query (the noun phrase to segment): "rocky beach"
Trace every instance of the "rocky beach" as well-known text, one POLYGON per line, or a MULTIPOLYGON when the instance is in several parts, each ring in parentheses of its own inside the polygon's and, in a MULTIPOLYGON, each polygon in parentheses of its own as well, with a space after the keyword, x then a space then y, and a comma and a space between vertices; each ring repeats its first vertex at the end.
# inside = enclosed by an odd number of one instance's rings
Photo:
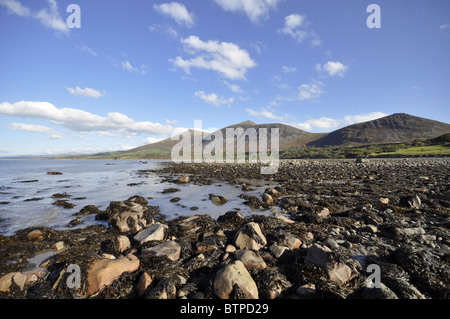
MULTIPOLYGON (((260 164, 186 164, 162 163, 160 168, 136 171, 136 184, 147 175, 159 176, 172 203, 184 202, 178 190, 187 185, 196 185, 208 189, 209 185, 219 182, 231 185, 239 191, 242 203, 252 209, 253 215, 244 217, 239 210, 224 210, 217 219, 203 213, 195 215, 196 206, 189 208, 194 214, 171 218, 147 197, 138 195, 122 200, 112 201, 104 211, 93 205, 87 205, 74 214, 71 226, 79 225, 81 217, 91 216, 103 224, 71 229, 58 230, 45 226, 22 229, 10 236, 0 236, 0 299, 33 299, 294 299, 450 299, 450 158, 404 158, 399 159, 295 160, 282 161, 276 175, 261 175, 260 164), (262 186, 262 191, 256 195, 252 190, 262 186)), ((218 193, 216 188, 205 200, 220 208, 230 199, 228 193, 218 193)))

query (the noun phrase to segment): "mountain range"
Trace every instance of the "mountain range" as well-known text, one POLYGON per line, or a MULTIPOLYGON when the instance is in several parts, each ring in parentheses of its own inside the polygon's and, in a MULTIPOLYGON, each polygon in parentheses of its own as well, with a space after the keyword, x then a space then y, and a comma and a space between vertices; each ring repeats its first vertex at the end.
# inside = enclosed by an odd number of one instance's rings
MULTIPOLYGON (((245 131, 250 128, 255 128, 257 135, 260 128, 267 128, 268 132, 273 128, 278 128, 280 136, 279 141, 279 145, 280 149, 285 149, 293 147, 312 146, 318 147, 331 146, 353 146, 373 144, 403 143, 413 141, 419 139, 431 139, 445 134, 450 133, 450 124, 414 116, 402 113, 398 113, 386 117, 362 123, 354 124, 337 130, 330 133, 310 133, 288 125, 279 123, 261 124, 257 124, 251 121, 247 121, 229 126, 220 130, 221 135, 225 138, 227 128, 241 128, 245 131)), ((171 150, 178 142, 179 139, 177 135, 176 140, 166 139, 159 142, 145 145, 122 153, 138 153, 143 151, 162 150, 171 150)), ((203 133, 203 144, 206 145, 210 139, 211 135, 217 135, 217 131, 211 134, 203 133)), ((193 145, 193 134, 191 134, 191 144, 193 145)), ((237 136, 238 140, 245 136, 237 136)), ((191 130, 190 133, 195 132, 191 130)))
POLYGON ((362 123, 351 125, 332 132, 323 137, 308 144, 310 146, 315 146, 319 147, 328 146, 354 146, 372 144, 402 143, 409 142, 419 139, 431 139, 450 132, 450 124, 436 121, 401 113, 397 113, 386 117, 362 123))
MULTIPOLYGON (((259 137, 260 128, 266 128, 268 133, 267 141, 270 149, 270 133, 272 128, 279 128, 279 150, 310 149, 323 149, 331 147, 335 149, 354 147, 363 147, 367 145, 382 145, 386 144, 397 145, 408 143, 419 140, 425 140, 434 143, 438 142, 443 145, 444 151, 438 154, 450 155, 449 142, 450 124, 402 113, 398 113, 374 120, 347 126, 329 133, 310 133, 288 125, 279 123, 257 124, 251 121, 247 121, 228 126, 215 132, 210 132, 189 130, 172 138, 165 139, 161 141, 124 151, 77 156, 60 157, 58 158, 84 159, 170 159, 173 147, 179 143, 182 135, 189 134, 191 141, 191 150, 194 154, 194 135, 201 136, 203 148, 222 135, 225 150, 226 129, 232 129, 243 128, 237 136, 237 141, 244 142, 250 136, 259 137), (256 130, 248 130, 252 127, 256 130), (251 131, 251 134, 245 134, 251 131)), ((245 143, 247 152, 249 143, 245 143)))

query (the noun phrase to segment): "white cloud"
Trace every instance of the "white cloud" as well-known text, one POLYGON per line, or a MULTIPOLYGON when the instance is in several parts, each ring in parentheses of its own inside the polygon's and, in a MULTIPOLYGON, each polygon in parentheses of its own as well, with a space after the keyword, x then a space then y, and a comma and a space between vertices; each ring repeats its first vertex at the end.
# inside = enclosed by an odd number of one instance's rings
POLYGON ((349 67, 340 62, 330 61, 323 65, 317 63, 316 67, 317 71, 321 72, 325 72, 329 74, 327 75, 334 76, 338 76, 343 77, 346 72, 348 71, 349 67))
POLYGON ((70 32, 65 21, 63 21, 59 13, 57 4, 56 0, 48 0, 49 5, 49 9, 43 9, 35 14, 34 17, 39 20, 41 24, 48 28, 53 29, 58 32, 60 32, 67 35, 70 32))
POLYGON ((242 93, 244 92, 238 85, 230 83, 226 81, 223 81, 224 84, 231 90, 236 93, 242 93))
POLYGON ((317 129, 323 131, 329 131, 333 130, 357 123, 365 122, 373 120, 387 116, 387 114, 380 112, 373 112, 368 114, 352 115, 348 115, 341 119, 335 119, 327 117, 323 117, 316 119, 311 119, 305 122, 299 123, 289 123, 293 126, 306 131, 312 131, 317 129))
POLYGON ((77 86, 75 89, 67 87, 66 88, 66 89, 70 94, 78 96, 82 96, 94 98, 98 98, 104 96, 104 93, 102 93, 94 89, 89 88, 85 88, 83 89, 77 86))
POLYGON ((8 13, 17 15, 22 17, 26 17, 31 15, 31 13, 30 9, 22 5, 19 1, 15 0, 0 0, 0 5, 4 6, 8 9, 8 13))
POLYGON ((323 92, 320 86, 316 84, 303 84, 299 86, 298 91, 298 98, 300 101, 312 99, 319 97, 323 92))
POLYGON ((153 24, 149 26, 149 31, 152 32, 158 32, 166 35, 168 38, 173 39, 177 39, 178 37, 178 33, 176 29, 171 26, 167 25, 157 24, 153 24))
POLYGON ((331 130, 338 127, 340 122, 341 121, 330 118, 326 117, 322 117, 318 119, 312 119, 307 121, 303 123, 298 123, 294 124, 294 126, 305 131, 311 131, 315 129, 324 130, 331 130))
POLYGON ((258 111, 248 108, 246 108, 245 111, 249 114, 256 117, 263 118, 267 118, 273 120, 284 121, 284 117, 275 115, 272 110, 262 108, 258 111))
POLYGON ((170 60, 175 66, 182 69, 190 75, 190 68, 197 68, 216 71, 229 79, 245 79, 246 72, 257 65, 251 58, 247 51, 240 48, 235 44, 228 42, 209 41, 205 42, 196 36, 191 36, 181 40, 185 47, 185 51, 193 55, 197 55, 193 59, 186 60, 178 56, 174 59, 170 60))
POLYGON ((122 61, 121 65, 122 69, 127 71, 130 72, 134 72, 141 73, 145 75, 147 72, 148 67, 145 65, 141 65, 141 68, 135 67, 128 61, 122 61))
POLYGON ((180 122, 176 120, 172 120, 166 119, 166 124, 171 125, 176 125, 180 124, 180 122))
POLYGON ((153 5, 153 8, 160 13, 168 16, 175 20, 179 25, 184 25, 188 27, 193 26, 194 22, 194 15, 188 11, 184 5, 180 3, 176 2, 171 2, 169 3, 165 3, 157 5, 157 4, 153 5))
POLYGON ((101 116, 78 109, 70 108, 58 108, 48 102, 21 101, 12 104, 7 102, 0 103, 0 114, 28 118, 37 118, 50 120, 54 123, 75 131, 80 132, 107 131, 115 131, 133 134, 148 134, 160 136, 167 136, 171 134, 174 127, 151 122, 138 122, 121 113, 114 112, 108 113, 106 117, 101 116))
POLYGON ((63 133, 55 132, 54 133, 53 132, 49 138, 52 139, 64 139, 66 137, 63 133))
POLYGON ((289 89, 292 87, 287 83, 285 83, 282 77, 277 75, 275 75, 272 80, 274 84, 277 88, 285 90, 285 89, 289 89))
POLYGON ((73 148, 69 148, 61 149, 63 148, 55 149, 49 149, 45 150, 45 154, 53 156, 62 155, 81 155, 101 153, 107 152, 126 151, 131 149, 137 147, 137 146, 121 144, 122 143, 117 143, 117 146, 103 147, 96 147, 90 146, 73 148))
POLYGON ((0 148, 0 153, 8 153, 11 151, 9 149, 5 148, 0 148))
POLYGON ((282 66, 282 69, 283 73, 293 73, 297 71, 297 68, 294 67, 282 66))
POLYGON ((9 127, 14 130, 19 130, 27 132, 38 133, 49 133, 51 134, 49 138, 52 139, 60 139, 65 138, 65 135, 52 129, 42 125, 31 124, 19 123, 14 122, 9 124, 9 127))
POLYGON ((249 46, 253 49, 259 54, 262 54, 262 52, 267 50, 267 46, 262 42, 261 41, 257 41, 254 43, 250 43, 249 46))
POLYGON ((440 29, 446 29, 450 27, 450 25, 446 23, 442 25, 441 24, 440 29))
POLYGON ((270 10, 276 9, 277 5, 281 0, 215 0, 216 3, 226 11, 233 12, 241 12, 245 13, 250 20, 255 24, 258 24, 262 19, 266 19, 270 10))
POLYGON ((301 43, 307 39, 310 39, 313 47, 321 45, 321 41, 318 35, 314 31, 309 28, 310 23, 306 19, 306 15, 296 14, 292 14, 285 17, 284 27, 276 32, 283 34, 288 35, 294 39, 298 42, 301 43))
POLYGON ((62 34, 69 35, 69 29, 65 21, 64 22, 59 13, 58 6, 56 0, 47 0, 49 7, 41 10, 37 12, 32 12, 29 8, 22 5, 20 1, 16 0, 0 0, 0 5, 1 5, 7 8, 9 13, 17 15, 21 17, 30 17, 38 20, 42 25, 46 27, 54 30, 58 35, 62 34))
POLYGON ((99 131, 98 134, 99 136, 104 137, 115 137, 115 135, 113 133, 105 131, 99 131))
POLYGON ((223 97, 219 97, 216 93, 207 94, 203 91, 197 91, 196 93, 195 91, 195 96, 199 97, 201 99, 206 103, 211 104, 217 107, 221 105, 228 105, 234 102, 234 98, 231 98, 227 99, 223 97))
POLYGON ((10 128, 14 130, 21 130, 26 132, 43 133, 48 133, 53 131, 53 130, 45 126, 32 124, 17 123, 13 122, 15 123, 10 123, 10 128))
POLYGON ((92 49, 90 47, 84 46, 80 46, 82 47, 76 47, 79 49, 84 52, 89 54, 95 57, 97 57, 97 53, 92 49))
POLYGON ((162 141, 162 139, 161 138, 149 137, 147 138, 145 138, 142 142, 145 144, 151 144, 156 143, 162 141))

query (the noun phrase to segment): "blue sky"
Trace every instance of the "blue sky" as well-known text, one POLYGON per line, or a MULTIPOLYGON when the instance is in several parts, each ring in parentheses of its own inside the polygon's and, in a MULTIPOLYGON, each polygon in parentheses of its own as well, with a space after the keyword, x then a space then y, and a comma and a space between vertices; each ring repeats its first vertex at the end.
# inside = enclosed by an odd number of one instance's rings
POLYGON ((0 0, 0 156, 36 154, 89 153, 129 149, 165 138, 194 126, 194 120, 203 120, 203 129, 211 130, 247 120, 259 123, 281 122, 312 132, 329 132, 347 125, 401 112, 450 123, 450 89, 450 2, 445 0, 369 0, 197 0, 159 1, 137 0, 127 1, 93 0, 0 0), (381 8, 381 29, 370 29, 367 25, 367 7, 374 2, 381 8), (71 4, 77 4, 81 10, 81 28, 68 28, 67 19, 72 14, 65 9, 71 4))

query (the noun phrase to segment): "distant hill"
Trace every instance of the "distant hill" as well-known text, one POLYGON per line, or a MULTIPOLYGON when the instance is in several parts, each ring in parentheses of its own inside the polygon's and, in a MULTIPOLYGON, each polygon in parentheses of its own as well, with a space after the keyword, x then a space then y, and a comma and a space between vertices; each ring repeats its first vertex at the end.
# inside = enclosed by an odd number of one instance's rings
POLYGON ((413 141, 419 139, 430 139, 450 132, 450 124, 414 116, 402 113, 398 113, 386 117, 375 120, 348 126, 332 132, 322 138, 308 143, 308 146, 324 147, 325 146, 354 146, 372 144, 403 143, 413 141))
MULTIPOLYGON (((171 151, 174 146, 179 142, 180 138, 183 133, 175 136, 173 141, 172 138, 168 138, 158 142, 149 144, 136 148, 123 152, 122 153, 128 154, 132 153, 136 153, 148 151, 171 151)), ((193 145, 194 134, 195 130, 189 130, 191 137, 191 145, 193 145)), ((210 134, 207 132, 199 132, 204 134, 203 136, 210 134)))
MULTIPOLYGON (((326 146, 341 147, 407 143, 417 140, 427 140, 436 139, 436 143, 443 144, 450 139, 450 124, 440 122, 400 113, 371 121, 348 126, 330 133, 309 133, 291 126, 279 123, 257 124, 251 121, 247 121, 228 126, 212 133, 203 132, 203 148, 212 140, 212 136, 220 131, 225 142, 227 128, 242 128, 244 132, 250 128, 254 128, 257 139, 260 128, 267 128, 269 148, 271 128, 278 128, 280 133, 279 146, 281 150, 297 149, 291 156, 297 156, 300 149, 305 149, 306 146, 316 152, 315 148, 322 148, 326 146)), ((172 149, 178 142, 180 138, 173 140, 169 138, 161 141, 125 151, 75 156, 68 156, 59 158, 84 159, 170 159, 172 149)), ((191 143, 193 151, 194 130, 188 130, 191 135, 191 143)), ((238 141, 248 137, 243 134, 237 137, 238 141)), ((246 143, 246 151, 248 151, 248 143, 246 143)))
MULTIPOLYGON (((223 139, 225 140, 227 128, 242 128, 244 132, 250 128, 254 128, 257 134, 259 133, 259 129, 266 128, 268 133, 268 141, 270 141, 270 137, 271 129, 278 128, 280 133, 280 148, 289 148, 295 146, 303 146, 310 142, 322 137, 327 134, 309 133, 288 125, 276 123, 268 124, 257 124, 251 121, 243 122, 228 126, 219 130, 222 134, 223 139)), ((120 153, 124 154, 139 153, 147 151, 171 151, 174 146, 178 143, 179 139, 173 140, 170 138, 158 142, 146 145, 123 152, 120 153)), ((211 139, 211 136, 218 133, 218 131, 211 133, 203 132, 203 146, 207 145, 211 139)), ((194 131, 192 130, 188 130, 191 134, 191 145, 193 145, 194 131)), ((245 137, 243 136, 238 136, 238 140, 245 137)), ((259 135, 256 136, 258 139, 259 135)))
POLYGON ((432 143, 440 144, 441 143, 450 143, 450 133, 448 133, 443 135, 442 135, 431 140, 429 141, 432 143))
MULTIPOLYGON (((226 130, 229 128, 241 128, 245 131, 251 128, 254 128, 256 133, 256 138, 259 139, 260 129, 266 128, 268 136, 267 140, 270 144, 271 130, 278 128, 279 130, 279 147, 282 149, 288 148, 296 146, 304 146, 310 142, 314 141, 326 135, 327 134, 315 133, 309 133, 291 126, 279 123, 261 124, 257 124, 251 121, 246 121, 241 123, 235 124, 224 128, 220 130, 224 139, 226 138, 226 130)), ((211 136, 207 136, 204 141, 204 144, 207 144, 211 136)), ((237 139, 242 141, 242 138, 246 138, 246 136, 238 136, 237 139)), ((212 135, 217 134, 217 131, 211 134, 212 135)))

